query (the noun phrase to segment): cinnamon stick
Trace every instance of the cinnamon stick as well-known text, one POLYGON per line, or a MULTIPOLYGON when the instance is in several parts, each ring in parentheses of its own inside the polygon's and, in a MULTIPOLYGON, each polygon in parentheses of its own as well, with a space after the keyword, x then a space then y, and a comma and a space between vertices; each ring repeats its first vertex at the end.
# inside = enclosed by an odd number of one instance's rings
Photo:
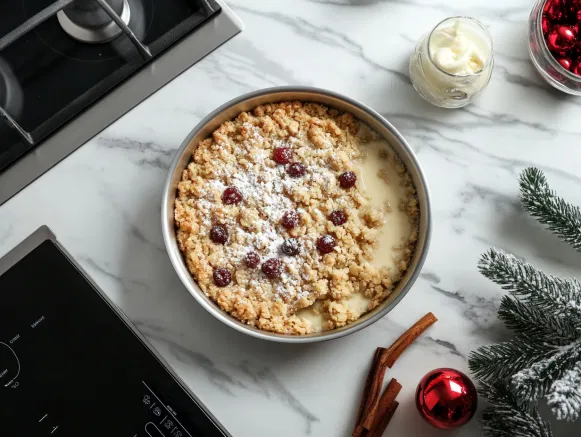
POLYGON ((351 437, 361 437, 365 434, 367 430, 371 429, 374 422, 380 398, 380 394, 386 370, 392 367, 401 354, 430 326, 438 320, 431 312, 420 319, 409 329, 396 340, 388 349, 380 347, 376 350, 371 368, 368 374, 358 413, 356 425, 351 437))
POLYGON ((357 417, 356 424, 359 424, 363 416, 363 411, 367 403, 367 401, 373 381, 377 372, 377 365, 379 361, 380 357, 380 350, 384 348, 377 348, 373 358, 372 364, 368 373, 360 403, 357 417))
POLYGON ((394 378, 389 382, 386 388, 381 397, 378 404, 371 427, 366 429, 370 430, 374 430, 379 428, 382 422, 383 418, 387 413, 390 409, 396 398, 402 388, 401 384, 394 378))
POLYGON ((382 418, 378 426, 373 428, 365 437, 381 437, 384 433, 392 418, 399 405, 398 401, 393 401, 390 407, 385 413, 382 418))
POLYGON ((388 348, 389 354, 388 363, 388 367, 391 368, 402 353, 430 326, 438 320, 431 312, 429 312, 419 320, 403 334, 388 348))
POLYGON ((367 379, 360 406, 355 429, 352 434, 352 437, 361 437, 365 430, 365 426, 370 427, 372 423, 375 412, 380 396, 383 384, 384 376, 388 366, 389 352, 387 348, 378 347, 374 356, 374 360, 367 379))

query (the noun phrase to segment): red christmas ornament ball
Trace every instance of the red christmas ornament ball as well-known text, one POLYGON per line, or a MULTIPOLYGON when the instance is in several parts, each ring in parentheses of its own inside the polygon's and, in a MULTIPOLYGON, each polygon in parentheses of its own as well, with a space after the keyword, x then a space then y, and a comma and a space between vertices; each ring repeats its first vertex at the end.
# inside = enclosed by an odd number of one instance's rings
POLYGON ((575 74, 581 76, 581 58, 580 58, 572 64, 571 71, 575 74))
POLYGON ((564 68, 567 70, 571 70, 571 68, 573 64, 570 58, 556 58, 557 62, 564 68))
POLYGON ((556 25, 549 32, 547 36, 547 43, 549 50, 562 56, 564 56, 576 46, 577 30, 575 26, 565 25, 556 25))
POLYGON ((416 390, 416 405, 423 418, 434 427, 442 429, 452 429, 463 425, 470 421, 476 412, 478 397, 476 389, 469 377, 460 371, 448 368, 440 368, 430 372, 423 377, 416 390))
POLYGON ((546 16, 544 16, 543 15, 541 25, 542 23, 542 31, 544 35, 547 35, 552 26, 552 24, 546 16))

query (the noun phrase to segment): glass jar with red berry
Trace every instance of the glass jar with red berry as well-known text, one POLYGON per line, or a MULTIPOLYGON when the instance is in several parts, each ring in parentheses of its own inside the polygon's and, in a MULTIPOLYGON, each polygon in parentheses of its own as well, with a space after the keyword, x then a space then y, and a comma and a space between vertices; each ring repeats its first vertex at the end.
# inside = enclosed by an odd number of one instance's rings
POLYGON ((581 95, 581 0, 538 0, 531 13, 529 23, 529 49, 532 61, 539 72, 550 85, 564 92, 575 95, 581 95))

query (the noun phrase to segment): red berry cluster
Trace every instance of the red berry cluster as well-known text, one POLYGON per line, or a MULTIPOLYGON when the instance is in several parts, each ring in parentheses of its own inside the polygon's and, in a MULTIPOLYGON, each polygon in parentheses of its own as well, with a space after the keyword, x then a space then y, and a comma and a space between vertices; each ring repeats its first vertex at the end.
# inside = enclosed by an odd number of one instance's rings
POLYGON ((294 162, 290 163, 292 158, 292 152, 290 148, 286 147, 276 147, 273 152, 273 160, 278 164, 284 165, 289 164, 286 169, 286 171, 291 177, 296 178, 302 177, 306 171, 306 167, 302 164, 298 162, 294 162))
MULTIPOLYGON (((285 147, 276 147, 273 153, 273 159, 276 163, 284 165, 289 164, 286 170, 291 177, 296 178, 303 176, 307 170, 303 164, 296 162, 291 163, 292 151, 285 147)), ((261 269, 266 276, 273 279, 281 277, 283 269, 283 264, 281 260, 276 258, 271 258, 262 263, 261 269)), ((222 194, 222 202, 227 205, 235 205, 243 201, 243 194, 235 187, 227 187, 222 194)), ((222 245, 228 243, 229 233, 227 228, 222 225, 214 225, 210 232, 210 238, 214 243, 222 245)), ((319 238, 316 245, 319 252, 324 255, 332 252, 336 244, 336 238, 328 234, 319 238)), ((214 284, 219 287, 226 287, 232 280, 231 272, 224 268, 216 268, 213 273, 214 284)), ((296 256, 300 251, 300 246, 298 240, 294 238, 287 238, 281 246, 281 253, 290 256, 296 256)), ((280 223, 287 229, 291 229, 299 225, 299 214, 293 210, 289 210, 283 216, 280 223)), ((354 172, 348 171, 339 175, 339 185, 346 190, 356 185, 357 177, 354 172)), ((257 269, 261 262, 261 257, 256 251, 250 251, 245 255, 244 262, 249 269, 257 269)), ((341 226, 347 222, 347 215, 342 211, 333 211, 328 218, 336 226, 341 226)))
MULTIPOLYGON (((332 252, 336 244, 336 240, 334 236, 327 234, 318 239, 317 244, 317 248, 320 253, 324 255, 332 252)), ((331 213, 328 218, 336 226, 341 226, 347 222, 347 215, 343 211, 337 210, 331 213)))
POLYGON ((543 8, 542 25, 542 29, 548 48, 561 66, 577 75, 581 76, 581 0, 547 0, 543 8))

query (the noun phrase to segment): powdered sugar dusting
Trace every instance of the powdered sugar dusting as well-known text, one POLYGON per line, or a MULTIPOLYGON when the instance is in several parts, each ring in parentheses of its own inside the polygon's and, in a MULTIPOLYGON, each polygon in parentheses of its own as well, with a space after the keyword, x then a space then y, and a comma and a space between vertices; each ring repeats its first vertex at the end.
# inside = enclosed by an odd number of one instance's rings
MULTIPOLYGON (((247 245, 228 245, 224 247, 225 253, 224 258, 230 260, 236 265, 243 266, 244 258, 249 251, 256 250, 263 260, 271 258, 280 258, 285 266, 281 277, 274 287, 277 293, 286 301, 306 297, 309 292, 301 290, 296 296, 291 292, 299 287, 301 266, 305 263, 304 257, 313 247, 312 243, 300 248, 298 257, 288 256, 281 252, 281 247, 286 238, 286 231, 279 225, 285 212, 296 209, 294 203, 288 196, 304 184, 306 178, 322 185, 332 183, 334 176, 332 172, 325 168, 307 168, 306 174, 300 178, 293 178, 287 174, 285 165, 276 165, 266 149, 255 147, 267 141, 256 126, 246 123, 244 127, 250 134, 248 139, 241 144, 239 150, 234 151, 238 160, 247 160, 250 167, 249 171, 238 171, 234 173, 229 166, 222 167, 215 179, 207 180, 207 192, 198 201, 198 207, 208 214, 203 222, 204 226, 210 226, 213 210, 219 207, 219 203, 211 203, 205 198, 217 198, 216 194, 222 192, 227 186, 232 186, 241 191, 245 204, 254 207, 258 213, 256 225, 258 231, 254 232, 226 218, 221 221, 227 221, 235 241, 245 241, 247 245)), ((291 137, 288 141, 268 139, 274 147, 287 147, 292 150, 303 145, 302 139, 291 137)), ((250 286, 260 287, 261 283, 271 281, 258 269, 251 272, 250 286)))

